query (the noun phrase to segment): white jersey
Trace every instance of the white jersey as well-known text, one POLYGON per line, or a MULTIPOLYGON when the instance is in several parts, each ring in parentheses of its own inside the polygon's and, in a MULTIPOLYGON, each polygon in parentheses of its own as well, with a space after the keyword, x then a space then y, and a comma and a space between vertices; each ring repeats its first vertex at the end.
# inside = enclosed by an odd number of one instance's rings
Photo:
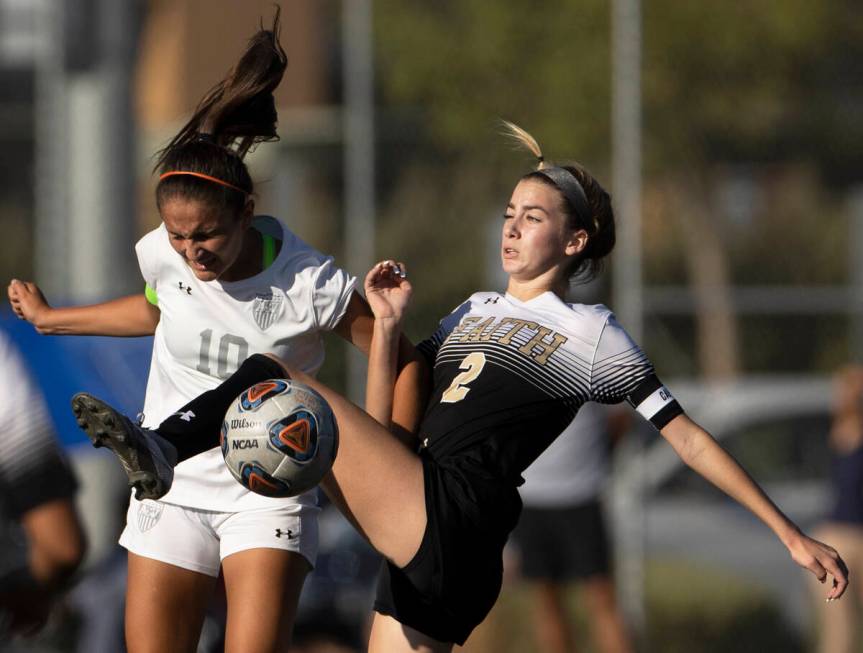
MULTIPOLYGON (((233 282, 199 280, 172 247, 164 224, 147 234, 135 245, 140 268, 148 286, 156 292, 161 315, 155 334, 144 409, 144 425, 152 428, 200 394, 217 386, 251 354, 272 352, 304 372, 314 375, 323 363, 324 353, 321 331, 332 330, 345 313, 356 279, 334 265, 333 260, 310 247, 274 218, 263 216, 255 218, 254 227, 282 241, 281 249, 272 264, 256 276, 233 282)), ((176 468, 172 490, 162 498, 164 502, 205 510, 228 511, 271 506, 287 501, 314 501, 313 497, 286 499, 267 498, 247 491, 230 475, 218 446, 182 462, 176 468)))

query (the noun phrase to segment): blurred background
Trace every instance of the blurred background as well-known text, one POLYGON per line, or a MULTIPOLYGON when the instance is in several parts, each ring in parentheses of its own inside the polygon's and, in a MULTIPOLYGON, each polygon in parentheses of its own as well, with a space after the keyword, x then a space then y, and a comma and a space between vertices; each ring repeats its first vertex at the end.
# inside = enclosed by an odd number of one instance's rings
MULTIPOLYGON (((743 0, 733 3, 620 0, 528 1, 283 0, 283 43, 290 60, 277 96, 280 142, 263 145, 248 158, 258 191, 257 210, 281 217, 299 235, 358 276, 381 257, 399 257, 409 267, 416 294, 407 332, 415 341, 430 335, 439 319, 474 291, 503 289, 498 256, 500 218, 514 183, 533 163, 501 137, 500 118, 513 120, 536 136, 550 160, 583 162, 613 194, 618 220, 618 248, 598 281, 572 288, 572 301, 608 304, 645 349, 661 376, 692 416, 716 435, 804 530, 821 522, 830 504, 828 439, 832 402, 830 375, 863 355, 863 7, 852 0, 743 0)), ((231 66, 260 22, 269 23, 274 3, 253 0, 0 0, 0 278, 36 280, 54 304, 89 302, 143 290, 132 245, 160 222, 154 201, 153 155, 185 122, 198 99, 231 66)), ((636 419, 633 432, 618 449, 605 499, 612 512, 619 597, 641 651, 810 651, 817 631, 803 576, 771 533, 744 510, 682 468, 670 449, 636 419)), ((118 469, 81 439, 67 408, 72 392, 86 390, 108 397, 134 415, 142 405, 150 343, 145 339, 40 337, 5 307, 0 325, 20 348, 41 388, 82 485, 78 499, 92 543, 81 584, 103 573, 102 591, 122 599, 122 577, 109 575, 126 494, 118 469)), ((343 614, 348 632, 369 609, 374 562, 334 515, 324 542, 330 547, 307 590, 308 632, 327 614, 343 614)), ((477 651, 535 651, 516 565, 495 610, 465 648, 477 651)), ((89 599, 77 599, 56 617, 31 650, 81 651, 89 599)), ((322 378, 357 397, 364 370, 333 338, 322 378)), ((571 596, 573 622, 585 619, 576 590, 571 596)), ((351 651, 351 634, 336 639, 351 651)))

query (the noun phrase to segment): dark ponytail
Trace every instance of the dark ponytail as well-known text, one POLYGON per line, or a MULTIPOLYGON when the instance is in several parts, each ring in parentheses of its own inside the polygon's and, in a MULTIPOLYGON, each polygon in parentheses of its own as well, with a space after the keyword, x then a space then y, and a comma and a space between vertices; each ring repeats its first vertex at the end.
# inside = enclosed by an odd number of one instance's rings
POLYGON ((273 93, 280 82, 287 66, 287 57, 279 42, 280 9, 277 7, 271 30, 261 28, 251 39, 243 55, 226 77, 209 91, 200 102, 194 114, 165 148, 158 153, 155 169, 163 176, 156 190, 157 205, 161 208, 164 202, 174 197, 199 200, 238 212, 242 210, 249 195, 253 193, 254 187, 243 158, 257 143, 279 139, 276 132, 277 115, 273 93), (171 172, 189 172, 213 178, 221 183, 198 176, 177 174, 164 177, 171 172))
POLYGON ((546 162, 538 142, 525 130, 512 123, 504 121, 507 135, 514 139, 520 146, 529 150, 537 158, 537 169, 526 174, 521 178, 535 180, 556 189, 559 194, 566 213, 569 229, 585 229, 588 235, 588 241, 586 247, 572 263, 569 270, 569 280, 588 281, 596 277, 602 269, 604 259, 613 249, 616 241, 614 216, 610 196, 587 170, 578 164, 559 166, 553 166, 546 162), (560 188, 550 176, 543 171, 552 168, 562 169, 572 175, 584 196, 580 202, 570 200, 580 197, 566 188, 560 188), (578 204, 583 204, 585 198, 589 208, 589 216, 582 216, 578 204))

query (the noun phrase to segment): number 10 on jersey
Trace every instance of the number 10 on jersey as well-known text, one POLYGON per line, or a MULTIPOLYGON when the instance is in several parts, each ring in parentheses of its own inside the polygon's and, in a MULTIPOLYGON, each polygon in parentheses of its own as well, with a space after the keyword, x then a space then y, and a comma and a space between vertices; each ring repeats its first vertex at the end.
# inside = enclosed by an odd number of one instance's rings
POLYGON ((206 329, 199 334, 201 338, 197 370, 209 376, 213 376, 212 362, 216 363, 215 376, 223 379, 229 377, 249 355, 249 344, 243 337, 232 334, 223 334, 218 341, 218 345, 211 348, 213 337, 213 329, 206 329))

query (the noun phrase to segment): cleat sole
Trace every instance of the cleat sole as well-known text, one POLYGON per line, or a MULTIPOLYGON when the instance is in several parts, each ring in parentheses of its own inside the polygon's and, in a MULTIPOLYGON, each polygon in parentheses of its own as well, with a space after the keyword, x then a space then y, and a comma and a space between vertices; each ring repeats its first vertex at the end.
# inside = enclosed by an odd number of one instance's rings
POLYGON ((85 393, 78 393, 72 399, 72 409, 79 427, 84 430, 94 447, 106 447, 116 454, 127 474, 129 487, 133 489, 137 500, 150 499, 158 499, 166 493, 167 489, 164 483, 154 471, 141 469, 138 452, 131 443, 125 422, 117 417, 113 409, 94 397, 85 393))

